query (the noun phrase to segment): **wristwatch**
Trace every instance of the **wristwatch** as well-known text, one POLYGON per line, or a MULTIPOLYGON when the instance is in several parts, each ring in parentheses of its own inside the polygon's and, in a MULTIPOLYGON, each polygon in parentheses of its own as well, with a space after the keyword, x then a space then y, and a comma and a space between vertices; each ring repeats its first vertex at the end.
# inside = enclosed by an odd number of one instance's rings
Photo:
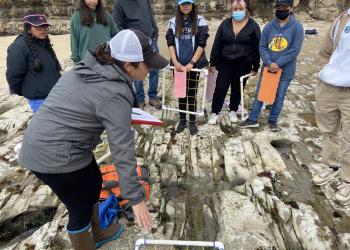
POLYGON ((190 64, 194 66, 195 64, 196 63, 192 60, 191 59, 190 64))

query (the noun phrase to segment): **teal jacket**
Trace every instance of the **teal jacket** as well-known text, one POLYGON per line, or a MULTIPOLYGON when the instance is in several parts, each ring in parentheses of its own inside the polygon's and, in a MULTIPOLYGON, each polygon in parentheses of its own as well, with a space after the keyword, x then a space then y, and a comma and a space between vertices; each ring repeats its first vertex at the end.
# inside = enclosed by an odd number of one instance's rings
MULTIPOLYGON (((91 27, 86 26, 81 23, 80 16, 80 11, 76 11, 73 15, 71 19, 71 28, 70 32, 71 36, 71 58, 75 64, 76 63, 82 60, 85 56, 87 50, 94 52, 97 46, 110 40, 114 35, 118 33, 118 29, 115 23, 111 14, 106 11, 106 16, 108 24, 105 26, 101 24, 95 22, 91 27)), ((93 15, 95 18, 95 13, 93 10, 93 15)))

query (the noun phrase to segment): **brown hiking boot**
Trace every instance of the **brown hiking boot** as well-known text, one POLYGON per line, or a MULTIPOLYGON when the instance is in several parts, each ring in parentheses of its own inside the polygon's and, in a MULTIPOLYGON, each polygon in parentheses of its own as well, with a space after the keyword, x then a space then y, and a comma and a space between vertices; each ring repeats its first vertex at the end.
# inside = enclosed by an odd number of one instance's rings
POLYGON ((92 232, 93 238, 95 243, 96 249, 109 242, 118 239, 124 230, 123 226, 121 224, 117 223, 112 223, 108 228, 104 229, 101 228, 99 224, 99 204, 95 204, 93 208, 93 213, 91 218, 92 232))
POLYGON ((162 108, 162 104, 160 100, 156 99, 151 99, 153 100, 149 100, 149 105, 154 107, 159 110, 162 108))
POLYGON ((75 250, 95 250, 96 248, 93 239, 90 234, 89 229, 85 230, 85 231, 77 233, 70 233, 68 234, 73 248, 75 250))
POLYGON ((146 105, 145 102, 139 102, 138 105, 140 109, 144 109, 146 105))

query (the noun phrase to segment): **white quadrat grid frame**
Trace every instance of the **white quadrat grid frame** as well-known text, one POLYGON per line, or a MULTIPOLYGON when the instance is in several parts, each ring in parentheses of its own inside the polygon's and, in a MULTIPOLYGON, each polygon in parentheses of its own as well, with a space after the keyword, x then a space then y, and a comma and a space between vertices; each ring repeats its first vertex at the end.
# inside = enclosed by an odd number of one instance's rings
POLYGON ((251 74, 244 75, 240 77, 240 81, 241 97, 241 109, 242 107, 241 114, 241 120, 243 121, 248 118, 247 117, 246 111, 244 103, 244 80, 247 79, 246 84, 247 85, 249 84, 249 80, 251 76, 255 76, 254 75, 253 73, 249 73, 251 74))
POLYGON ((135 250, 151 249, 156 250, 166 250, 164 249, 173 250, 177 249, 190 250, 196 249, 201 250, 224 250, 224 246, 222 242, 216 241, 194 241, 172 240, 164 240, 142 239, 138 239, 135 244, 135 250))
MULTIPOLYGON (((206 104, 206 93, 207 89, 208 69, 192 69, 191 72, 198 72, 199 74, 198 84, 195 98, 197 103, 195 112, 192 111, 179 109, 178 98, 174 97, 174 82, 173 71, 176 69, 172 66, 169 66, 162 70, 162 101, 163 105, 162 106, 163 110, 167 110, 200 116, 204 116, 205 112, 206 104)), ((188 98, 188 96, 185 97, 188 98)))
MULTIPOLYGON (((162 106, 163 110, 167 110, 171 111, 178 112, 200 116, 204 116, 205 112, 207 109, 207 103, 206 96, 208 80, 208 69, 192 69, 191 72, 198 72, 199 74, 198 84, 196 92, 196 101, 197 103, 196 108, 196 112, 192 112, 188 110, 183 110, 179 108, 178 98, 174 97, 174 82, 173 71, 176 69, 172 66, 169 66, 162 70, 162 106)), ((244 101, 243 82, 247 79, 246 85, 248 85, 250 77, 254 75, 251 72, 250 74, 244 75, 240 77, 241 95, 241 106, 242 110, 241 119, 242 121, 247 118, 247 114, 244 101)))
MULTIPOLYGON (((196 94, 197 104, 195 113, 187 110, 180 110, 178 107, 178 98, 174 97, 174 78, 173 73, 174 67, 169 66, 162 70, 162 108, 166 110, 204 116, 207 102, 206 97, 208 78, 208 70, 204 69, 193 69, 192 72, 200 72, 196 94)), ((168 249, 173 250, 177 249, 192 250, 198 249, 207 250, 211 249, 220 250, 224 250, 224 243, 217 241, 197 241, 175 240, 166 240, 144 239, 138 239, 135 244, 135 250, 149 249, 156 250, 163 250, 168 249)), ((254 74, 248 74, 240 77, 242 116, 242 120, 246 118, 245 111, 243 90, 244 80, 247 80, 246 84, 248 85, 250 77, 254 74)))

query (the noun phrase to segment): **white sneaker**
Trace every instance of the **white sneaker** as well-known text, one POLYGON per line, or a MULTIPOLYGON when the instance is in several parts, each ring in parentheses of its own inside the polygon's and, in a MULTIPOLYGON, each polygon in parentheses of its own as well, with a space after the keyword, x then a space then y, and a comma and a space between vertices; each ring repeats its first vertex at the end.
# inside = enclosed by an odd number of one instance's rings
POLYGON ((236 112, 237 115, 241 115, 242 113, 242 106, 240 105, 239 104, 238 109, 236 112))
POLYGON ((237 123, 238 122, 238 118, 236 112, 232 111, 230 111, 229 115, 231 123, 237 123))
POLYGON ((17 144, 14 148, 15 153, 18 154, 19 154, 22 146, 22 142, 21 142, 17 144))
POLYGON ((217 122, 219 118, 219 115, 215 114, 216 113, 211 113, 209 119, 208 124, 213 125, 215 125, 217 122))
POLYGON ((315 185, 323 185, 334 179, 339 178, 339 174, 340 170, 339 169, 335 171, 331 168, 328 167, 326 168, 314 176, 313 181, 315 185))
POLYGON ((341 203, 342 205, 346 205, 350 204, 350 183, 344 183, 339 186, 338 187, 338 191, 335 196, 335 199, 341 203))

